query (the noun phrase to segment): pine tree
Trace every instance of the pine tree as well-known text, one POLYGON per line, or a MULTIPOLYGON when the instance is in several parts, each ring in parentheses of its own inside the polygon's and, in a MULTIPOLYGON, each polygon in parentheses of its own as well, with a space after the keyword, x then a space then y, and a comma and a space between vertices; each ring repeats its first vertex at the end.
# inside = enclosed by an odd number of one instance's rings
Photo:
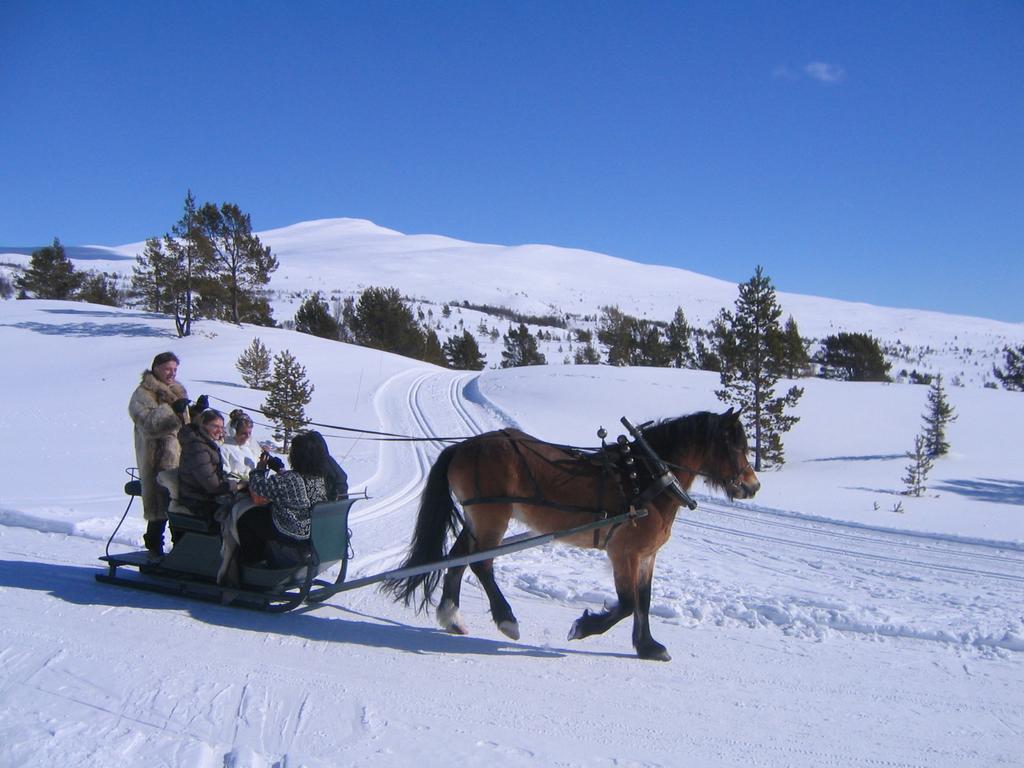
POLYGON ((598 323, 597 334, 598 340, 607 348, 607 361, 609 365, 618 366, 629 366, 636 357, 635 341, 633 335, 632 322, 634 318, 624 313, 615 306, 602 307, 601 318, 598 323))
POLYGON ((663 341, 661 331, 657 324, 650 321, 637 318, 622 312, 616 307, 604 307, 598 327, 598 340, 607 347, 608 364, 618 366, 646 366, 664 367, 672 364, 673 354, 670 346, 663 341))
POLYGON ((504 368, 546 364, 546 357, 539 351, 536 338, 531 334, 525 324, 520 323, 516 329, 511 329, 503 336, 505 349, 502 353, 501 367, 504 368))
MULTIPOLYGON (((270 282, 270 276, 278 267, 277 259, 252 231, 250 216, 233 203, 224 203, 219 207, 207 202, 197 213, 198 226, 210 248, 212 285, 206 289, 215 288, 224 298, 219 297, 212 314, 237 323, 252 319, 246 317, 246 310, 269 309, 269 304, 258 301, 262 289, 270 282)), ((264 323, 272 319, 267 315, 254 318, 264 323)))
POLYGON ((250 388, 265 390, 270 386, 272 380, 270 375, 271 357, 269 350, 258 337, 253 339, 252 343, 245 349, 236 362, 236 368, 241 374, 243 380, 250 388))
POLYGON ((200 285, 210 277, 212 256, 210 244, 202 234, 195 199, 190 190, 186 194, 182 218, 171 228, 171 233, 164 238, 164 248, 174 259, 176 265, 175 316, 176 326, 180 337, 190 336, 193 321, 198 318, 197 305, 200 285))
POLYGON ((633 318, 633 331, 635 335, 636 358, 632 365, 639 365, 657 367, 667 367, 671 365, 673 356, 668 346, 662 339, 662 333, 660 327, 655 323, 648 320, 633 318))
POLYGON ((793 317, 789 315, 781 335, 777 338, 779 346, 778 356, 780 365, 779 370, 781 376, 792 379, 807 375, 811 362, 808 353, 808 343, 803 340, 796 322, 793 317))
POLYGON ((1024 391, 1024 344, 1016 348, 1008 347, 1004 349, 1004 365, 1002 369, 997 366, 993 366, 993 374, 1006 390, 1017 391, 1024 391))
POLYGON ((186 195, 182 217, 163 238, 162 242, 152 238, 147 241, 145 251, 137 257, 133 273, 133 288, 146 307, 152 310, 174 314, 177 331, 180 337, 190 336, 193 321, 201 315, 201 288, 205 285, 211 291, 212 257, 211 248, 201 229, 194 197, 190 190, 186 195))
POLYGON ((58 238, 54 238, 52 245, 33 251, 28 269, 21 275, 15 278, 15 285, 20 291, 33 294, 35 298, 44 299, 69 300, 82 284, 82 275, 76 271, 58 238))
POLYGON ((317 291, 308 297, 300 306, 295 315, 295 331, 333 340, 339 340, 339 325, 319 291, 317 291))
POLYGON ((443 346, 443 352, 449 368, 458 370, 482 370, 485 365, 485 359, 481 352, 475 337, 468 331, 464 330, 461 336, 453 336, 446 341, 443 346))
POLYGON ((928 452, 926 438, 922 435, 916 435, 914 449, 905 454, 911 462, 906 469, 906 473, 902 479, 906 486, 905 494, 920 497, 926 489, 927 476, 932 467, 932 459, 928 452))
POLYGON ((886 361, 879 342, 868 334, 841 332, 836 335, 830 335, 824 339, 822 348, 815 358, 821 367, 822 378, 852 381, 873 381, 884 382, 891 381, 888 374, 892 364, 886 361))
POLYGON ((672 320, 666 330, 666 345, 671 367, 681 368, 689 367, 693 361, 693 353, 691 347, 691 339, 692 331, 686 319, 682 307, 677 307, 672 320))
POLYGON ((274 369, 269 391, 262 411, 275 425, 274 439, 283 440, 283 450, 287 451, 293 436, 309 422, 303 409, 310 401, 314 387, 308 380, 305 367, 299 364, 287 349, 274 357, 274 369))
POLYGON ((351 331, 357 344, 394 353, 415 359, 422 359, 425 342, 423 334, 411 310, 406 305, 397 289, 370 287, 363 291, 355 307, 355 314, 351 322, 351 331))
POLYGON ((592 342, 588 341, 584 345, 576 349, 573 359, 574 363, 579 365, 584 364, 598 364, 601 362, 600 355, 592 342))
POLYGON ((446 366, 446 361, 441 344, 436 332, 432 328, 428 328, 423 332, 424 344, 421 359, 426 362, 440 366, 446 366))
POLYGON ((950 446, 945 438, 946 425, 957 420, 953 407, 948 403, 942 382, 942 375, 938 373, 932 381, 927 398, 928 410, 923 416, 925 445, 928 455, 933 458, 944 455, 948 452, 950 446))
POLYGON ((718 357, 721 363, 720 382, 723 388, 715 392, 720 400, 741 408, 747 433, 752 439, 755 471, 760 471, 764 465, 780 465, 785 462, 781 435, 788 431, 799 419, 784 412, 796 406, 803 393, 803 388, 793 386, 781 397, 775 397, 775 386, 779 379, 778 338, 781 334, 779 323, 781 313, 771 281, 758 266, 753 277, 740 286, 733 314, 724 309, 714 325, 718 357))
POLYGON ((343 299, 337 298, 332 299, 332 315, 338 325, 338 340, 348 343, 355 343, 355 338, 352 330, 355 318, 355 299, 351 296, 347 296, 343 299))
POLYGON ((116 279, 96 270, 90 270, 82 274, 81 286, 77 296, 77 300, 89 303, 110 306, 123 306, 125 297, 124 291, 119 287, 116 279))
POLYGON ((132 288, 134 295, 139 298, 144 309, 157 313, 170 314, 174 312, 175 304, 175 287, 177 263, 174 257, 164 251, 162 241, 154 237, 146 240, 144 251, 136 257, 136 263, 133 267, 132 288))

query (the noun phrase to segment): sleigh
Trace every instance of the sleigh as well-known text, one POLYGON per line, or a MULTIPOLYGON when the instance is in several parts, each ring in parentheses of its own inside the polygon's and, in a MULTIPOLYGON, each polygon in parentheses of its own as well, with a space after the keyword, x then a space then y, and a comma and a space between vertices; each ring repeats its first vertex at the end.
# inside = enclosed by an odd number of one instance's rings
MULTIPOLYGON (((320 582, 332 586, 343 583, 346 578, 350 543, 348 523, 350 509, 359 497, 318 504, 312 509, 309 553, 303 562, 285 565, 266 562, 240 565, 237 585, 218 584, 217 577, 222 561, 222 540, 220 524, 192 513, 176 499, 176 478, 164 473, 159 482, 171 493, 168 516, 170 526, 178 531, 179 539, 168 554, 155 561, 145 549, 111 554, 109 544, 106 553, 99 559, 108 565, 105 573, 95 574, 98 581, 149 591, 195 598, 273 612, 284 612, 297 607, 307 600, 318 576, 338 568, 333 582, 320 582)), ((125 492, 131 499, 142 494, 139 480, 133 480, 125 484, 125 492)))

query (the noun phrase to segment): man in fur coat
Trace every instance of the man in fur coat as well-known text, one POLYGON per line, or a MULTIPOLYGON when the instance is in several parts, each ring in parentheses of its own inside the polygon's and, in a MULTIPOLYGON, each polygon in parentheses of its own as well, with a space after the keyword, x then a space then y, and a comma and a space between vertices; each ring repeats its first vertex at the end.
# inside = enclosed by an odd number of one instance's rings
POLYGON ((162 556, 164 533, 167 522, 168 494, 157 484, 156 477, 160 471, 177 468, 179 460, 180 447, 177 435, 179 429, 189 421, 187 392, 176 379, 179 360, 172 352, 165 352, 156 356, 150 369, 143 373, 141 382, 131 397, 129 408, 129 414, 134 424, 134 439, 137 463, 141 480, 144 517, 147 522, 147 530, 144 539, 146 549, 154 556, 162 556))

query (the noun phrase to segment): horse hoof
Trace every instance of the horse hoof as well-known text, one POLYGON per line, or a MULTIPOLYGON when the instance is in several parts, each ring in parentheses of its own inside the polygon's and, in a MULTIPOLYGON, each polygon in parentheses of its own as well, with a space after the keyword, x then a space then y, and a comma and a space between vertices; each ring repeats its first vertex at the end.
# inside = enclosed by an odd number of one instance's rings
POLYGON ((571 626, 567 636, 567 640, 572 641, 570 640, 582 639, 584 636, 580 630, 579 626, 581 621, 578 619, 571 626))
POLYGON ((638 649, 637 652, 638 657, 644 660, 651 660, 667 662, 671 661, 671 657, 666 648, 659 644, 655 644, 650 647, 642 650, 638 649))
POLYGON ((498 629, 510 639, 518 641, 520 638, 520 634, 518 622, 513 620, 505 620, 498 623, 498 629))
POLYGON ((461 618, 458 607, 451 602, 445 601, 438 609, 436 615, 437 620, 442 629, 452 634, 463 635, 468 634, 468 630, 461 618))

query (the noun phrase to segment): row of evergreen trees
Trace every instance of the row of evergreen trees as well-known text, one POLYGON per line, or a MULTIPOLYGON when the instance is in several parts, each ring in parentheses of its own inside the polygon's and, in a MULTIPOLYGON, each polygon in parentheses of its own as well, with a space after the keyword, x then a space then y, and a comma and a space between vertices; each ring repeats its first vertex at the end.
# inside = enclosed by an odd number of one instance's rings
POLYGON ((16 290, 19 298, 27 298, 30 294, 33 298, 80 301, 110 306, 119 306, 124 303, 125 295, 114 276, 95 270, 76 270, 59 239, 55 238, 51 245, 33 251, 28 268, 15 278, 12 288, 16 290))
POLYGON ((20 298, 74 300, 116 306, 131 303, 151 311, 174 315, 179 336, 190 335, 193 320, 204 317, 264 325, 275 324, 265 290, 278 264, 269 247, 263 245, 252 231, 250 216, 233 203, 198 205, 190 191, 186 196, 182 216, 162 238, 150 238, 136 260, 129 290, 124 289, 114 276, 91 270, 77 271, 57 237, 52 245, 33 252, 28 268, 13 281, 20 298))
MULTIPOLYGON (((783 435, 799 421, 790 413, 804 393, 800 386, 791 386, 784 392, 775 392, 780 379, 809 375, 812 361, 793 317, 781 324, 782 311, 770 279, 759 265, 752 278, 741 286, 733 310, 722 310, 707 334, 694 333, 680 307, 669 324, 635 318, 614 307, 603 308, 596 339, 607 348, 607 362, 613 365, 641 365, 708 368, 719 372, 721 388, 715 393, 721 401, 740 409, 751 441, 755 471, 784 463, 783 435)), ((421 326, 396 288, 367 288, 356 300, 349 298, 337 303, 333 312, 319 292, 306 299, 296 313, 295 330, 327 338, 346 341, 460 369, 482 369, 484 361, 474 337, 467 329, 441 345, 433 329, 421 326)), ((877 342, 864 334, 841 334, 827 339, 816 359, 824 376, 857 380, 887 380, 888 365, 877 342)), ((502 368, 545 363, 536 338, 522 322, 505 334, 502 368)), ((576 362, 600 362, 591 334, 578 331, 576 362)))
MULTIPOLYGON (((467 330, 452 336, 442 345, 434 328, 422 326, 397 289, 372 287, 364 290, 356 301, 351 297, 336 303, 333 311, 320 292, 316 292, 303 301, 295 315, 295 329, 301 332, 381 350, 460 370, 482 370, 486 361, 473 334, 467 330)), ((544 364, 547 360, 539 350, 537 340, 522 322, 504 334, 505 348, 501 365, 507 367, 544 364)))

